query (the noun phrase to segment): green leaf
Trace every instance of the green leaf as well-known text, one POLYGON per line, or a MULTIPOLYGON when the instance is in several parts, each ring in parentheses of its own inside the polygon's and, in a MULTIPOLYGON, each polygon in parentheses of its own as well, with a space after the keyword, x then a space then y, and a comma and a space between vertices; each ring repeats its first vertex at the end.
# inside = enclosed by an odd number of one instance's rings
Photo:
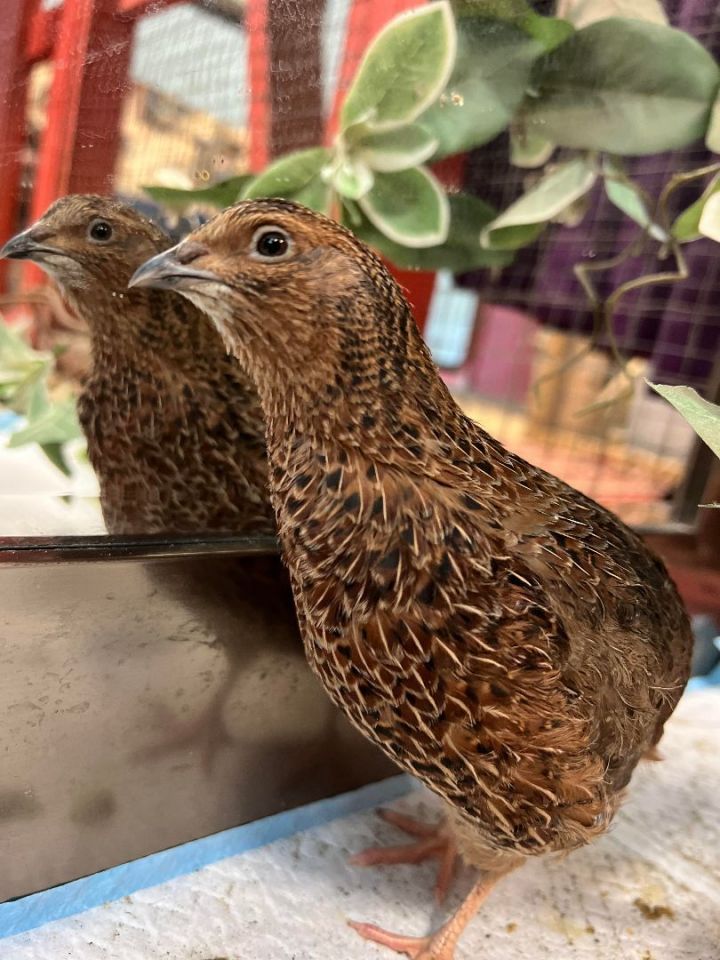
POLYGON ((24 427, 11 435, 8 446, 12 448, 34 442, 40 444, 64 443, 81 435, 81 429, 77 418, 75 402, 72 398, 49 407, 24 427))
POLYGON ((720 153, 720 94, 716 98, 713 104, 705 141, 708 150, 715 153, 720 153))
POLYGON ((601 150, 621 155, 642 155, 679 148, 703 136, 720 79, 720 70, 709 53, 694 39, 681 31, 653 23, 613 18, 597 22, 577 32, 565 43, 536 63, 532 80, 533 91, 523 106, 524 120, 532 130, 562 146, 601 150))
POLYGON ((490 21, 501 21, 520 28, 526 35, 538 41, 544 51, 548 52, 566 40, 574 31, 572 24, 565 20, 554 17, 548 17, 537 14, 525 0, 454 0, 453 7, 458 20, 463 19, 479 18, 490 21))
POLYGON ((711 403, 700 396, 693 388, 686 386, 672 386, 653 384, 648 381, 649 385, 675 408, 716 455, 720 458, 720 406, 711 403))
POLYGON ((571 4, 566 17, 578 30, 598 21, 614 17, 650 22, 667 26, 668 20, 662 5, 656 0, 579 0, 571 4))
POLYGON ((456 37, 454 20, 448 0, 438 0, 396 17, 377 35, 367 50, 344 102, 341 114, 341 131, 360 121, 368 122, 376 129, 390 129, 413 121, 437 98, 447 83, 455 59, 456 37))
POLYGON ((359 207, 375 227, 391 240, 404 246, 416 248, 433 246, 443 243, 447 238, 449 223, 449 206, 447 197, 435 177, 422 167, 416 167, 408 170, 391 173, 377 173, 372 191, 358 201, 359 207))
MULTIPOLYGON (((328 168, 330 182, 340 195, 352 200, 356 200, 368 193, 374 182, 374 175, 367 165, 359 160, 344 159, 333 168, 328 168)), ((324 170, 323 179, 328 180, 324 170)))
POLYGON ((573 25, 564 20, 533 13, 522 19, 519 24, 526 33, 540 43, 546 52, 550 52, 567 40, 574 32, 573 25))
POLYGON ((462 194, 449 195, 450 223, 447 239, 444 244, 419 249, 406 247, 392 241, 375 227, 367 218, 361 217, 360 222, 353 222, 349 215, 345 220, 346 225, 355 232, 357 236, 376 249, 401 269, 437 270, 446 269, 458 273, 482 267, 503 267, 512 261, 512 253, 485 250, 478 244, 478 228, 493 219, 495 210, 478 198, 462 194))
POLYGON ((456 17, 480 17, 484 19, 491 19, 515 23, 533 13, 532 7, 524 0, 454 0, 453 7, 456 17))
POLYGON ((310 181, 292 197, 293 200, 311 209, 321 213, 328 214, 330 210, 332 191, 319 175, 310 181))
POLYGON ((512 24, 477 18, 459 20, 458 54, 452 76, 441 98, 422 115, 420 121, 440 143, 436 155, 441 157, 464 151, 489 141, 506 127, 523 98, 534 62, 543 52, 541 45, 512 24))
POLYGON ((676 218, 671 229, 671 234, 678 242, 683 243, 693 241, 701 237, 700 222, 706 202, 715 193, 720 190, 720 172, 710 182, 700 197, 676 218))
POLYGON ((346 198, 341 198, 341 218, 343 223, 350 229, 354 231, 356 227, 363 223, 364 219, 356 203, 346 198))
POLYGON ((586 193, 579 197, 552 218, 552 222, 560 224, 567 227, 576 227, 583 221, 590 207, 590 196, 586 193))
POLYGON ((222 209, 236 202, 247 185, 254 177, 250 174, 230 178, 216 183, 208 187, 187 190, 157 186, 143 186, 142 189, 153 199, 167 208, 181 213, 190 206, 198 204, 222 209))
POLYGON ((515 249, 533 241, 549 221, 553 220, 591 189, 597 177, 597 173, 594 163, 585 158, 576 158, 559 166, 547 175, 503 212, 481 232, 481 242, 484 247, 496 249, 515 249))
POLYGON ((701 235, 720 243, 720 193, 714 191, 705 202, 699 221, 699 231, 701 235))
POLYGON ((43 452, 51 463, 67 476, 70 476, 72 471, 65 457, 63 445, 58 443, 47 443, 40 445, 43 452))
POLYGON ((550 222, 541 222, 532 224, 522 224, 496 228, 491 231, 482 231, 481 236, 481 244, 484 249, 496 251, 513 251, 529 245, 535 241, 548 226, 550 222))
POLYGON ((640 190, 636 184, 631 180, 617 167, 608 161, 604 167, 604 184, 606 193, 611 202, 631 219, 646 230, 649 235, 660 242, 664 243, 668 240, 668 236, 661 226, 652 220, 640 190))
POLYGON ((527 130, 516 126, 511 131, 511 164, 521 168, 530 169, 542 166, 549 160, 555 149, 556 145, 535 133, 530 134, 527 130))
POLYGON ((43 381, 52 364, 52 353, 34 350, 19 332, 5 325, 0 317, 0 401, 17 413, 26 413, 37 383, 43 381))
POLYGON ((243 198, 250 199, 268 197, 277 197, 294 200, 312 208, 325 212, 328 204, 330 191, 328 186, 321 177, 321 172, 331 159, 331 151, 325 148, 313 148, 285 155, 271 164, 244 189, 243 198))
POLYGON ((28 400, 27 413, 28 420, 32 421, 48 410, 51 405, 47 390, 47 387, 44 379, 40 379, 35 382, 30 391, 28 400))
POLYGON ((34 350, 21 334, 0 320, 0 368, 5 369, 9 367, 21 369, 28 365, 35 365, 49 361, 51 354, 34 350))
POLYGON ((353 155, 356 156, 372 169, 382 172, 393 172, 406 169, 423 163, 435 153, 439 142, 420 124, 409 124, 394 130, 370 134, 364 137, 354 145, 353 155))

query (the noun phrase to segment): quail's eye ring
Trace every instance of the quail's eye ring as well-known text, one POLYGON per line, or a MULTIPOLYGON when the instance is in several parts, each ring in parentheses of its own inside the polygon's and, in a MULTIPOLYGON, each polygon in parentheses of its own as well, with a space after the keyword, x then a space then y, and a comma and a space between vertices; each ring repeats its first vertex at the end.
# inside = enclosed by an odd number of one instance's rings
POLYGON ((96 242, 105 243, 112 239, 113 235, 113 229, 110 223, 99 218, 92 221, 88 228, 88 238, 96 242))
POLYGON ((293 247, 291 239, 284 229, 269 225, 260 228, 255 232, 251 244, 251 256, 255 259, 265 261, 272 260, 276 261, 286 259, 292 255, 293 247))

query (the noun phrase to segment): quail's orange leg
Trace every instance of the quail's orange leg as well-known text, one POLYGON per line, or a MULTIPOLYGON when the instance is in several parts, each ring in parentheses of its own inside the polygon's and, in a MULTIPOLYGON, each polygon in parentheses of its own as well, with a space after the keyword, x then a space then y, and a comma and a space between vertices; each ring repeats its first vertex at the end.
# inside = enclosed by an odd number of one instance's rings
POLYGON ((418 838, 414 843, 385 847, 371 847, 349 858, 351 864, 362 866, 372 866, 386 864, 417 864, 432 858, 440 860, 435 887, 435 895, 438 902, 443 903, 453 877, 457 860, 457 848, 449 831, 443 821, 435 825, 425 824, 410 817, 395 811, 381 809, 377 812, 381 818, 409 835, 418 838))
POLYGON ((387 947, 414 960, 454 960, 456 945, 465 928, 498 881, 507 871, 501 873, 489 874, 476 884, 458 909, 443 926, 429 936, 416 938, 393 934, 372 924, 349 921, 349 925, 359 933, 363 938, 387 947))

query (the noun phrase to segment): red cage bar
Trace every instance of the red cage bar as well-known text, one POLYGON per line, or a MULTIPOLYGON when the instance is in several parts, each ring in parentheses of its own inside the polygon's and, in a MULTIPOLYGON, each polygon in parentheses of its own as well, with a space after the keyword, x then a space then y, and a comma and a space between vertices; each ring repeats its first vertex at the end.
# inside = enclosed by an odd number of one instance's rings
MULTIPOLYGON (((122 103, 128 88, 128 71, 134 26, 139 17, 179 0, 68 0, 52 11, 40 10, 39 0, 5 0, 0 38, 4 55, 0 62, 0 89, 7 92, 0 104, 0 170, 4 184, 0 197, 0 242, 17 229, 22 152, 25 141, 25 106, 30 68, 39 61, 52 60, 54 72, 31 203, 31 216, 38 216, 58 197, 71 192, 110 193, 119 145, 122 103)), ((248 71, 250 91, 249 129, 251 169, 256 172, 284 150, 310 145, 323 138, 319 83, 321 0, 301 4, 296 0, 248 0, 244 15, 249 39, 248 71), (296 22, 300 11, 311 27, 301 43, 283 27, 286 22, 296 22), (282 85, 274 76, 273 65, 279 58, 294 83, 282 85), (296 115, 318 117, 316 123, 292 123, 296 115)), ((331 114, 325 126, 325 140, 331 139, 336 129, 339 106, 371 38, 394 16, 416 5, 419 0, 355 0, 350 7, 339 81, 331 114)), ((394 271, 408 292, 422 325, 435 282, 432 274, 394 271)), ((26 271, 25 283, 39 282, 38 271, 26 271)))

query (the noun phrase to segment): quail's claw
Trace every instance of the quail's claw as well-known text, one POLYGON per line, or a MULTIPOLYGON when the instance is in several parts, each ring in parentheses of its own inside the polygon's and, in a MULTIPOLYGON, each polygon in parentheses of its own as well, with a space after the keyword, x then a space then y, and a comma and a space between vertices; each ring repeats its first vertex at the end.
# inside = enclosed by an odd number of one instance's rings
POLYGON ((384 847, 377 846, 368 848, 352 856, 349 861, 353 865, 366 867, 370 866, 400 864, 418 864, 432 858, 439 859, 439 867, 435 886, 435 897, 438 903, 444 902, 454 875, 457 858, 456 845, 443 823, 433 825, 425 824, 410 817, 395 811, 382 809, 377 813, 382 819, 408 834, 420 838, 414 843, 384 847))
POLYGON ((428 952, 431 947, 432 937, 409 937, 393 934, 373 924, 352 921, 348 921, 348 925, 354 929, 363 938, 387 947, 398 953, 404 954, 414 960, 452 960, 452 954, 437 954, 428 952))

